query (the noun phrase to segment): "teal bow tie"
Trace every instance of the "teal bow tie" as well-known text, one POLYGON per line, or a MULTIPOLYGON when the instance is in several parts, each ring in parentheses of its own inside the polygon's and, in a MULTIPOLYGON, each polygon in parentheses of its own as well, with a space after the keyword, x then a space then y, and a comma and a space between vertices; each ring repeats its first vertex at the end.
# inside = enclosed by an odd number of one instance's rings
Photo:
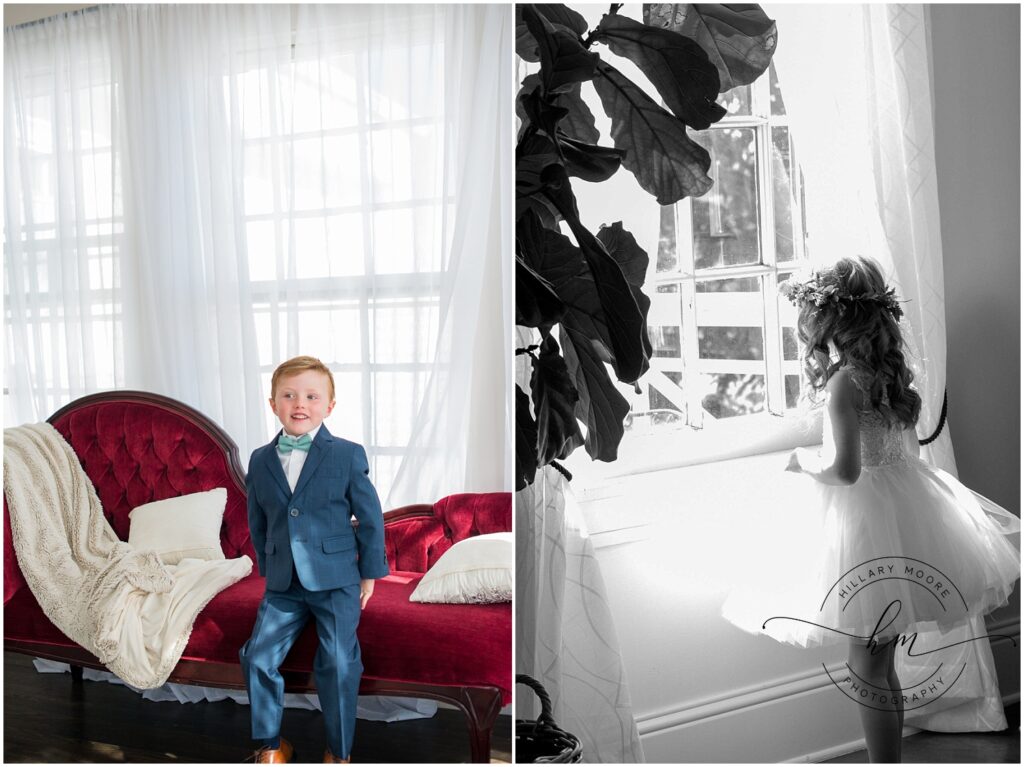
POLYGON ((296 438, 282 433, 276 448, 283 454, 288 454, 296 449, 304 452, 308 452, 312 443, 312 439, 308 433, 296 438))

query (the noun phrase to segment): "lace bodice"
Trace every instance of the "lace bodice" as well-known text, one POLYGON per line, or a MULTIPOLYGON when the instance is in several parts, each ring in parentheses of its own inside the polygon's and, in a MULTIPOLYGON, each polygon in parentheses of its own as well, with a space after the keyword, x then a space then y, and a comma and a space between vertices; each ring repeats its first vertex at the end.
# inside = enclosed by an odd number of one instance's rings
MULTIPOLYGON (((888 425, 881 413, 873 409, 858 411, 858 420, 860 435, 861 468, 872 468, 906 463, 902 428, 898 425, 888 425)), ((853 383, 867 398, 868 387, 860 380, 856 370, 849 368, 844 368, 850 372, 853 383)), ((831 426, 826 408, 825 416, 826 439, 831 440, 831 426)))
POLYGON ((858 413, 858 420, 860 432, 860 448, 862 468, 868 468, 906 463, 902 430, 899 425, 888 425, 880 413, 872 410, 858 413))

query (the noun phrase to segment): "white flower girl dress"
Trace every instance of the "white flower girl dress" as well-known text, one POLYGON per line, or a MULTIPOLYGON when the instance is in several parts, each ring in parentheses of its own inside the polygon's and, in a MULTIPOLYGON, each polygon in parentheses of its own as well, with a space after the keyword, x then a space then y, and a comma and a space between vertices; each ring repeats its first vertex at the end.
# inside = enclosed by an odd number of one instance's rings
MULTIPOLYGON (((880 642, 911 632, 945 632, 1006 603, 1020 574, 1019 539, 1010 538, 1021 530, 1018 517, 967 489, 956 479, 907 451, 904 439, 917 439, 913 431, 887 425, 880 412, 869 410, 858 413, 862 471, 855 484, 844 486, 825 485, 806 475, 785 472, 775 487, 767 489, 767 513, 779 520, 772 541, 758 547, 743 582, 733 587, 722 608, 723 617, 746 631, 766 634, 780 641, 806 647, 874 637, 880 642)), ((824 445, 833 445, 827 409, 824 414, 824 445)))

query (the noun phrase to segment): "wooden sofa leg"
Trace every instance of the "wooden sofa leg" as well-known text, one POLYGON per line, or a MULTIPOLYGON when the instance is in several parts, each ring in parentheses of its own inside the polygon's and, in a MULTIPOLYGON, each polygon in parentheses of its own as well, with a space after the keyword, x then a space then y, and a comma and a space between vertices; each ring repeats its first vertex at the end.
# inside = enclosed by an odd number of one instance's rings
POLYGON ((83 682, 83 667, 78 665, 70 664, 70 669, 72 681, 74 683, 79 684, 83 682))
POLYGON ((490 763, 491 736, 494 724, 501 709, 501 693, 495 688, 486 689, 480 688, 462 688, 462 703, 467 715, 471 746, 471 763, 490 763))

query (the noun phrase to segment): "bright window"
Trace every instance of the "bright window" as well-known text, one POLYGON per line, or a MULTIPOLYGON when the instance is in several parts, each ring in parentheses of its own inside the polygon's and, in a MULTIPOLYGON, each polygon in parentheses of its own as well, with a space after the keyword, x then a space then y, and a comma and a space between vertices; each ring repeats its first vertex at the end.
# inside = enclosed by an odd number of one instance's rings
MULTIPOLYGON (((437 338, 447 216, 452 216, 453 190, 443 188, 445 150, 443 138, 444 44, 430 35, 380 56, 348 43, 352 30, 340 30, 335 49, 316 60, 303 59, 300 45, 290 66, 249 69, 225 81, 227 100, 245 105, 238 111, 244 167, 244 219, 253 313, 256 324, 264 391, 269 395, 272 371, 295 347, 326 362, 335 377, 338 404, 326 423, 331 432, 366 445, 376 482, 389 486, 406 450, 412 424, 433 367, 437 338)), ((268 408, 268 431, 280 428, 268 408)))
MULTIPOLYGON (((273 369, 294 352, 318 356, 335 375, 338 405, 325 423, 334 433, 366 445, 375 482, 388 488, 403 458, 437 352, 442 282, 454 213, 454 188, 449 188, 456 152, 445 134, 445 44, 432 6, 411 7, 406 15, 393 14, 390 36, 371 35, 369 14, 355 11, 340 24, 294 31, 291 50, 261 50, 255 44, 241 48, 223 79, 223 116, 197 118, 196 125, 224 127, 231 155, 209 160, 231 164, 233 220, 215 223, 232 228, 246 278, 237 287, 241 309, 251 315, 256 331, 263 393, 268 397, 273 369)), ((20 360, 41 419, 83 394, 126 386, 123 291, 132 290, 129 260, 146 256, 125 251, 123 194, 126 148, 120 129, 123 106, 106 35, 90 36, 96 63, 76 59, 64 72, 47 53, 44 40, 23 63, 11 136, 22 182, 8 197, 19 213, 5 229, 5 314, 8 348, 28 348, 32 360, 20 360), (20 240, 17 256, 12 255, 11 240, 20 240)), ((281 426, 266 407, 268 434, 281 426)), ((5 399, 7 422, 16 423, 8 394, 5 399)))
POLYGON ((648 323, 654 351, 650 371, 641 382, 641 392, 631 396, 630 427, 649 429, 711 426, 717 421, 767 412, 778 415, 796 406, 800 383, 794 308, 777 294, 777 284, 806 263, 802 206, 802 189, 780 90, 772 67, 769 76, 728 94, 728 115, 710 128, 692 135, 711 155, 714 186, 705 196, 662 208, 659 244, 653 275, 645 287, 652 300, 648 323))
POLYGON ((777 419, 797 407, 802 376, 796 331, 797 310, 776 292, 779 283, 807 265, 802 182, 779 83, 773 67, 753 84, 724 94, 728 115, 707 130, 690 133, 711 154, 714 186, 706 195, 661 208, 657 253, 653 252, 644 291, 652 299, 647 321, 653 348, 650 371, 639 381, 639 391, 620 385, 631 406, 617 462, 587 467, 585 457, 570 462, 584 484, 602 484, 604 478, 773 451, 815 441, 821 435, 807 419, 777 419))

